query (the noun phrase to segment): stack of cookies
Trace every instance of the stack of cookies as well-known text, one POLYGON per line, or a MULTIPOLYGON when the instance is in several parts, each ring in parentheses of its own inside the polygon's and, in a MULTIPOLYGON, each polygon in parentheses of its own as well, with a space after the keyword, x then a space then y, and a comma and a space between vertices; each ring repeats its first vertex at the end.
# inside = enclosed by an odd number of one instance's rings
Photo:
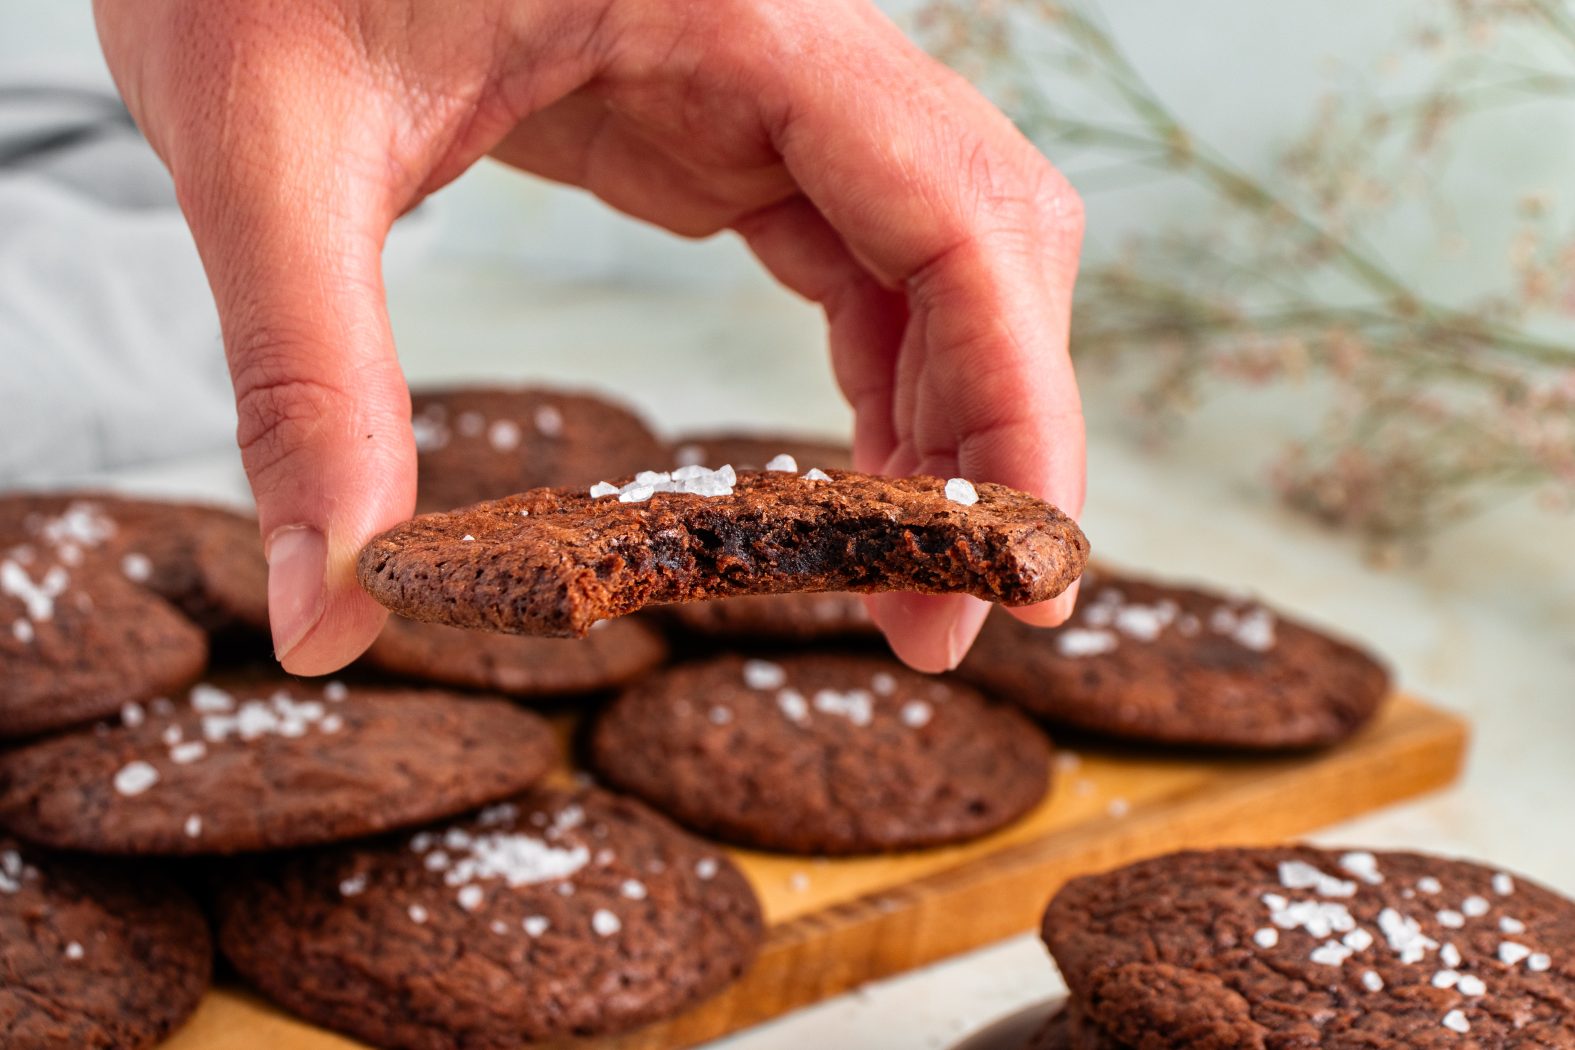
POLYGON ((213 942, 241 977, 301 1017, 384 1047, 500 1047, 619 1031, 675 1013, 740 975, 764 936, 760 903, 722 845, 815 856, 872 854, 965 842, 1004 828, 1042 804, 1051 786, 1051 731, 1152 745, 1271 750, 1329 746, 1361 728, 1389 690, 1386 672, 1361 651, 1249 601, 1097 570, 1086 575, 1075 619, 1055 631, 1029 629, 999 610, 957 674, 921 676, 890 657, 855 591, 919 589, 1021 605, 1053 597, 1083 571, 1088 545, 1071 520, 1026 494, 961 479, 884 479, 852 472, 845 448, 789 435, 696 434, 665 443, 631 410, 591 396, 543 390, 451 389, 414 397, 421 516, 375 539, 361 555, 361 582, 396 615, 344 681, 302 683, 266 661, 266 577, 253 520, 226 510, 90 494, 0 496, 0 802, 0 958, 0 1024, 11 1046, 147 1047, 180 1023, 206 988, 213 942), (565 787, 557 732, 530 704, 586 713, 582 758, 605 787, 565 787), (209 903, 206 919, 181 884, 209 903))

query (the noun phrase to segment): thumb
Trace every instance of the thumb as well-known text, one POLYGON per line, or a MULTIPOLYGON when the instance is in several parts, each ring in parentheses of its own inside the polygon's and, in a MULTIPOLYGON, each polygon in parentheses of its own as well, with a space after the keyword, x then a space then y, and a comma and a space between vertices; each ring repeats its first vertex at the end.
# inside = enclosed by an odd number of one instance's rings
POLYGON ((252 179, 230 177, 182 197, 219 309, 238 410, 238 442, 255 497, 269 570, 269 608, 275 655, 290 673, 312 675, 334 672, 362 653, 380 631, 387 614, 360 589, 354 572, 358 551, 372 535, 410 516, 415 502, 415 452, 410 423, 410 397, 394 352, 381 274, 381 248, 393 214, 374 189, 349 184, 340 172, 330 170, 267 180, 267 186, 247 185, 252 179))

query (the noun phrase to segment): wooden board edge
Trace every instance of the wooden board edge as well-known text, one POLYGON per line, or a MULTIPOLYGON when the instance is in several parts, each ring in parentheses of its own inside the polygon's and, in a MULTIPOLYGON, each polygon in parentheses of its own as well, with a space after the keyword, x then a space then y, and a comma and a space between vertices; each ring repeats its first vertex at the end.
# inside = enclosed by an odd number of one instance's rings
POLYGON ((1173 849, 1274 843, 1448 786, 1462 770, 1470 731, 1462 717, 1418 704, 1379 741, 1361 736, 1313 761, 1288 759, 1265 774, 1261 763, 1224 774, 1205 789, 1155 803, 1132 815, 1083 825, 1059 835, 1021 844, 905 884, 775 926, 754 966, 729 990, 675 1018, 621 1036, 553 1044, 566 1050, 676 1050, 723 1037, 865 984, 1021 933, 1036 930, 1049 897, 1071 877, 1173 849))

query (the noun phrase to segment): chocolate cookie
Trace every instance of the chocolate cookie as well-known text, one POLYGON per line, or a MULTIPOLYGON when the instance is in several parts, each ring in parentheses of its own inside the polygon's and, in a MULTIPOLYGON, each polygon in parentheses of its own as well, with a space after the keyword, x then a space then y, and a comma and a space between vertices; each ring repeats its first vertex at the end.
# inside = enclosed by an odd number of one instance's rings
POLYGON ((970 839, 1002 826, 1031 809, 1048 790, 1050 748, 1042 734, 1012 708, 991 703, 963 684, 921 675, 886 657, 801 653, 770 661, 731 656, 680 666, 651 678, 618 698, 597 720, 591 749, 599 775, 705 835, 754 846, 800 853, 845 854, 916 848, 970 839))
POLYGON ((1154 1048, 1322 1047, 1326 1048, 1443 1047, 1575 1048, 1575 904, 1521 878, 1475 864, 1407 853, 1368 853, 1286 847, 1183 852, 1072 881, 1052 900, 1044 920, 1044 936, 1084 1018, 1115 1045, 1154 1048))
POLYGON ((160 1042, 191 1014, 209 984, 212 949, 208 928, 198 908, 183 892, 154 873, 88 859, 60 856, 0 835, 0 1032, 7 1050, 141 1050, 160 1042))
POLYGON ((133 498, 94 492, 13 494, 0 499, 0 534, 13 542, 58 549, 65 558, 77 558, 114 572, 168 600, 204 629, 212 633, 240 627, 267 632, 267 569, 255 518, 216 506, 133 498))
POLYGON ((763 470, 783 456, 794 460, 794 472, 803 472, 812 468, 849 470, 853 468, 851 451, 846 445, 802 435, 749 432, 722 432, 684 436, 676 440, 673 456, 679 466, 704 466, 715 470, 729 464, 737 470, 763 470))
POLYGON ((96 564, 85 563, 79 554, 70 562, 50 548, 28 544, 0 550, 0 737, 26 736, 110 715, 127 701, 140 700, 186 686, 200 676, 208 655, 207 639, 199 629, 160 598, 96 564))
POLYGON ((763 934, 761 912, 747 881, 724 855, 689 837, 634 802, 599 792, 540 790, 455 822, 408 835, 279 858, 265 858, 226 882, 218 901, 220 945, 240 973, 283 1006, 311 1020, 380 1046, 517 1050, 523 1043, 619 1031, 672 1014, 732 981, 752 960, 763 934))
POLYGON ((490 690, 524 698, 578 694, 623 685, 664 663, 669 649, 660 634, 636 618, 598 622, 585 639, 547 639, 457 628, 393 617, 363 658, 365 664, 394 674, 453 686, 490 690))
POLYGON ((0 754, 0 824, 27 838, 55 846, 98 852, 142 854, 210 854, 291 847, 357 837, 440 818, 520 791, 541 779, 556 758, 556 740, 543 719, 501 700, 305 683, 282 677, 200 684, 180 703, 127 704, 118 723, 83 729, 0 754))
POLYGON ((538 487, 589 485, 602 477, 628 475, 663 457, 663 445, 635 413, 603 398, 542 389, 456 388, 413 392, 413 424, 418 452, 418 511, 445 510, 538 487))
POLYGON ((1391 688, 1386 670, 1364 651, 1278 614, 1258 602, 1111 573, 1102 568, 1086 572, 1073 618, 1059 629, 1036 629, 998 611, 992 615, 958 674, 1054 723, 1140 740, 1228 748, 1275 749, 1327 745, 1350 735, 1372 717, 1391 688))
POLYGON ((998 485, 929 478, 885 479, 846 472, 714 471, 692 466, 667 474, 641 474, 621 487, 601 482, 587 490, 542 489, 448 513, 421 516, 375 537, 361 552, 358 571, 364 588, 389 609, 413 619, 543 636, 583 636, 592 623, 654 604, 757 593, 902 590, 930 593, 964 593, 1011 605, 1041 602, 1061 592, 1082 571, 1088 543, 1076 524, 1045 502, 998 485))
POLYGON ((870 617, 861 595, 829 591, 746 596, 675 604, 662 610, 683 630, 702 637, 744 641, 801 642, 878 637, 880 633, 870 617))

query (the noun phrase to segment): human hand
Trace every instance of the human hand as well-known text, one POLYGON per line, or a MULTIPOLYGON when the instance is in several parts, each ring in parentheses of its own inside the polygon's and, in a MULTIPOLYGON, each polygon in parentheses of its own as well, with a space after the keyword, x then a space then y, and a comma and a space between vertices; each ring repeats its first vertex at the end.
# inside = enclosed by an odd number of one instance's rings
MULTIPOLYGON (((265 536, 275 651, 288 671, 313 675, 337 670, 371 643, 386 615, 355 583, 355 555, 371 536, 411 514, 416 464, 407 391, 393 348, 380 269, 381 246, 394 219, 487 154, 525 170, 588 189, 618 209, 688 237, 735 229, 779 281, 825 308, 836 375, 856 414, 855 464, 868 471, 991 480, 1044 496, 1075 517, 1083 499, 1083 422, 1065 343, 1083 219, 1076 194, 1002 115, 959 78, 925 56, 864 0, 605 0, 560 4, 489 0, 444 4, 397 0, 293 0, 262 6, 237 0, 94 0, 101 41, 127 105, 171 171, 218 304, 239 410, 238 438, 265 536)), ((899 657, 925 671, 956 665, 988 610, 974 598, 879 595, 872 608, 899 657)), ((1059 622, 1071 609, 1071 596, 1013 613, 1037 623, 1059 622)))

